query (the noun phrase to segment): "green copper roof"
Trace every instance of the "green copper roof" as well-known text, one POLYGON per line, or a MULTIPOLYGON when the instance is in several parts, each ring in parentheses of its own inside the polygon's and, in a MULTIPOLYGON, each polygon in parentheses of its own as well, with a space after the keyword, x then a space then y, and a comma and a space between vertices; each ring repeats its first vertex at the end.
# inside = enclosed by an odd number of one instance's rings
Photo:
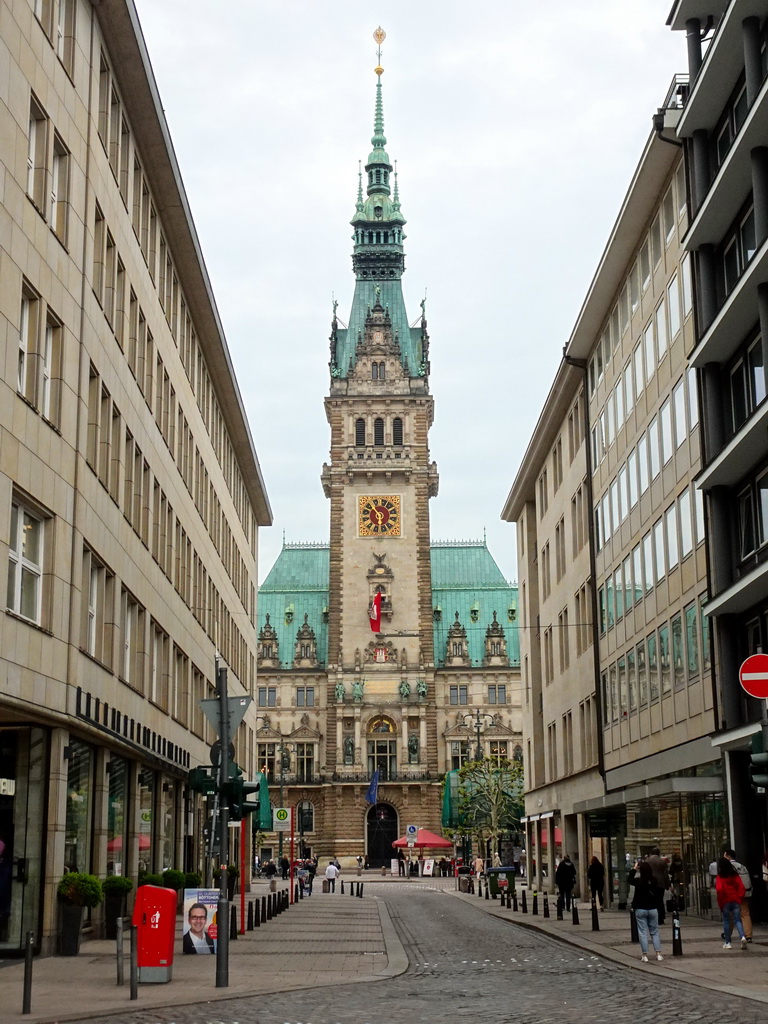
POLYGON ((458 611, 459 621, 466 631, 469 655, 473 665, 481 665, 484 657, 486 632, 496 612, 497 620, 504 630, 508 660, 511 665, 518 666, 520 660, 517 621, 517 587, 508 583, 484 542, 441 542, 431 544, 432 593, 433 601, 433 629, 436 665, 444 665, 448 633, 458 611))
POLYGON ((376 286, 381 290, 378 299, 390 315, 394 336, 400 347, 401 361, 410 377, 420 377, 426 374, 426 358, 423 349, 424 327, 410 328, 402 291, 401 278, 404 271, 403 227, 406 222, 401 212, 397 174, 395 170, 393 193, 390 181, 393 171, 385 146, 381 77, 377 84, 372 150, 365 168, 367 185, 364 197, 361 177, 359 178, 356 207, 351 223, 354 228, 353 268, 356 280, 348 327, 340 328, 334 319, 332 342, 331 365, 332 377, 347 377, 355 363, 358 338, 363 335, 366 317, 377 301, 376 286))
MULTIPOLYGON (((460 621, 466 631, 470 657, 473 665, 482 665, 487 630, 496 612, 498 622, 504 628, 509 664, 519 666, 519 642, 517 624, 517 587, 507 583, 484 542, 441 542, 430 545, 433 580, 433 609, 439 609, 439 618, 433 615, 433 631, 437 666, 444 665, 448 632, 458 610, 460 621)), ((280 663, 283 668, 291 668, 297 633, 307 615, 308 625, 315 631, 318 659, 323 667, 327 664, 328 635, 327 616, 329 601, 329 546, 322 544, 293 544, 284 546, 264 583, 258 590, 258 629, 263 628, 267 613, 278 637, 280 663)))

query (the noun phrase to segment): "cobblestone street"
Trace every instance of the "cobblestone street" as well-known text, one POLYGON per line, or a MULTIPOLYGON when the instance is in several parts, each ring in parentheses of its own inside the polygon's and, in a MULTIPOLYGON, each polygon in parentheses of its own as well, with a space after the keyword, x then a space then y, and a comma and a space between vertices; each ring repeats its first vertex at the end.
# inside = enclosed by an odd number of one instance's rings
MULTIPOLYGON (((239 997, 215 1003, 119 1015, 122 1024, 387 1024, 402 1018, 412 1024, 447 1022, 546 1024, 631 1021, 637 1024, 692 1022, 699 1024, 765 1024, 766 1006, 699 988, 667 976, 664 963, 653 964, 653 973, 628 968, 481 912, 471 904, 425 887, 367 885, 371 897, 385 899, 392 921, 409 957, 409 969, 399 977, 375 983, 326 987, 257 997, 239 997)), ((712 972, 721 972, 726 984, 728 961, 719 956, 712 958, 712 972)), ((765 972, 765 961, 755 961, 755 969, 765 972)), ((104 1024, 114 1024, 116 1017, 98 1018, 104 1024)))

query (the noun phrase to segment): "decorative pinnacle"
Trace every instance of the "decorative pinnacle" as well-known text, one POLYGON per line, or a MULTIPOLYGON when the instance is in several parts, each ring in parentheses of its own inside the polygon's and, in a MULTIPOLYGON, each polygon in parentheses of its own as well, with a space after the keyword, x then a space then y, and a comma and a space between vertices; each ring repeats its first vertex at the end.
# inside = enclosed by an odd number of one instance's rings
POLYGON ((373 39, 378 43, 377 56, 378 65, 375 69, 375 73, 380 77, 384 70, 381 64, 381 44, 386 37, 386 33, 380 25, 373 33, 373 39))
POLYGON ((362 172, 361 161, 359 161, 359 166, 358 177, 359 181, 358 186, 357 204, 357 208, 360 212, 363 208, 364 199, 363 201, 362 179, 362 172))

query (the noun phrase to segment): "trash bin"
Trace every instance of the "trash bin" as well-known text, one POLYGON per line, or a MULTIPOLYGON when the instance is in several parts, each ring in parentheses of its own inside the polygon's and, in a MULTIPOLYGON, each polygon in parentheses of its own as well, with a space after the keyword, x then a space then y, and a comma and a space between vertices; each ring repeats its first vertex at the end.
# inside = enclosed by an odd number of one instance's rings
POLYGON ((497 867, 487 868, 485 872, 487 880, 489 885, 491 898, 496 899, 499 894, 514 890, 515 882, 515 871, 514 866, 497 867))
POLYGON ((466 873, 459 876, 459 891, 466 894, 469 890, 469 877, 466 873))
POLYGON ((132 922, 137 928, 137 949, 138 979, 140 983, 162 983, 171 981, 178 897, 175 890, 151 885, 142 885, 137 890, 132 922))

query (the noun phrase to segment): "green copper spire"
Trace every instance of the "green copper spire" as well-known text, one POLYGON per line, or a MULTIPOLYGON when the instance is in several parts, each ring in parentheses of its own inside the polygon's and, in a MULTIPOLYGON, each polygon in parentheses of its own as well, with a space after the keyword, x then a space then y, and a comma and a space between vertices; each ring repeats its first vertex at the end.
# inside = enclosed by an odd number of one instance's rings
POLYGON ((359 170, 356 208, 351 223, 354 229, 353 266, 356 282, 348 328, 336 328, 332 340, 331 372, 334 377, 347 377, 356 362, 357 339, 363 335, 368 312, 379 302, 387 312, 392 325, 393 339, 399 347, 401 362, 409 376, 422 377, 426 374, 426 347, 421 328, 410 328, 402 293, 401 278, 405 268, 403 243, 406 236, 403 229, 406 222, 402 214, 396 172, 393 191, 390 181, 394 169, 385 148, 387 141, 384 131, 381 48, 385 33, 379 28, 373 35, 379 45, 373 134, 371 141, 373 147, 365 167, 367 181, 365 197, 362 188, 362 176, 359 170))

